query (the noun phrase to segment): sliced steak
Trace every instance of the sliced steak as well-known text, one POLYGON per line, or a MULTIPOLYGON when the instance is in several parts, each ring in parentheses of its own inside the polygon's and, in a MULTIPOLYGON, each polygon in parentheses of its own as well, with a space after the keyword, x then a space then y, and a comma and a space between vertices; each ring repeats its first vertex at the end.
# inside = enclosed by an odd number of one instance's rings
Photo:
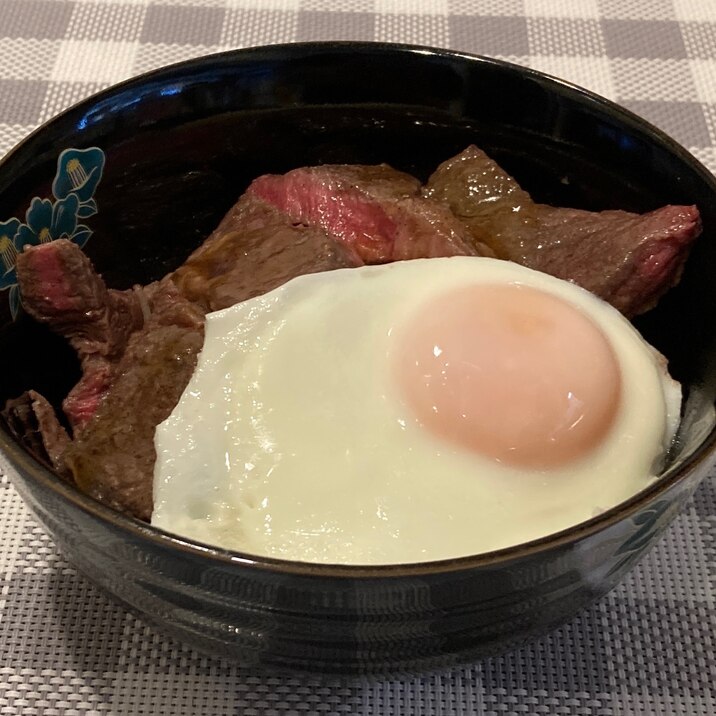
POLYGON ((458 255, 492 255, 491 251, 473 237, 463 224, 441 205, 419 195, 419 184, 417 180, 386 165, 369 166, 326 165, 293 170, 283 175, 266 175, 258 178, 248 187, 247 194, 263 199, 288 215, 293 221, 309 226, 319 227, 356 253, 364 263, 373 264, 408 259, 458 255))
POLYGON ((156 426, 169 416, 190 379, 203 341, 203 313, 181 295, 173 284, 166 279, 150 287, 148 301, 151 316, 144 326, 132 335, 117 367, 113 382, 95 414, 61 456, 79 488, 105 504, 143 520, 150 520, 153 503, 152 492, 154 464, 156 460, 154 436, 156 426))
POLYGON ((83 376, 64 401, 63 409, 74 430, 80 429, 95 412, 100 401, 111 383, 114 365, 125 349, 129 336, 141 326, 144 320, 139 296, 136 291, 120 291, 108 289, 84 253, 72 242, 63 239, 25 249, 18 257, 16 267, 25 310, 32 316, 66 338, 78 354, 82 368, 83 376))
POLYGON ((53 408, 45 398, 34 390, 29 390, 17 398, 8 400, 1 415, 13 436, 30 452, 62 476, 67 477, 68 473, 63 457, 64 452, 70 443, 70 439, 66 431, 59 422, 53 408))
POLYGON ((111 359, 123 352, 128 336, 143 324, 141 306, 135 293, 108 289, 84 253, 72 242, 62 239, 27 248, 18 255, 16 267, 25 310, 37 320, 47 324, 56 332, 65 337, 77 352, 80 358, 101 356, 111 359))
POLYGON ((510 260, 573 282, 600 296, 628 316, 634 316, 654 306, 659 297, 678 281, 691 244, 701 232, 700 214, 695 206, 667 206, 642 215, 616 210, 594 212, 537 204, 515 181, 481 150, 472 145, 459 155, 441 164, 429 180, 424 191, 427 196, 444 204, 470 228, 475 239, 490 246, 497 257, 510 260))
POLYGON ((217 228, 208 238, 171 277, 183 295, 207 311, 218 310, 255 296, 265 293, 300 275, 361 265, 362 261, 352 249, 337 242, 319 228, 295 225, 288 216, 264 201, 251 195, 245 195, 230 210, 217 228))

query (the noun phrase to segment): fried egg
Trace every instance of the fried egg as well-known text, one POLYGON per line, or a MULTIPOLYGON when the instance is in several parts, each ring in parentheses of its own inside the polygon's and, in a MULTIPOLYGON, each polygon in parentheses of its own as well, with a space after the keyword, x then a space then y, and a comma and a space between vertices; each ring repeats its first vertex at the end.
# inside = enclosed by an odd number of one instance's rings
POLYGON ((575 525, 633 496, 655 479, 678 424, 681 397, 679 385, 668 376, 664 360, 620 313, 590 293, 570 283, 508 262, 474 256, 407 261, 301 276, 264 295, 207 316, 205 341, 195 373, 171 416, 157 427, 153 525, 202 542, 258 556, 336 564, 403 564, 472 555, 524 543, 575 525))

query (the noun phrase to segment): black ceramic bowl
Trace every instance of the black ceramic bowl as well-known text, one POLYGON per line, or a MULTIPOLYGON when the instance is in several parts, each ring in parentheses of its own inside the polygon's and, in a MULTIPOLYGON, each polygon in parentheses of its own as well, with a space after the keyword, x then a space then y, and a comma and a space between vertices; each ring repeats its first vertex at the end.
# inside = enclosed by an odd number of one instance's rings
MULTIPOLYGON (((176 266, 201 242, 251 179, 263 173, 326 162, 388 163, 424 178, 441 161, 474 142, 489 152, 541 202, 594 209, 613 208, 646 211, 667 203, 698 204, 705 226, 680 285, 638 324, 647 338, 666 354, 689 395, 681 438, 672 466, 657 484, 621 505, 582 525, 522 546, 456 560, 404 566, 354 567, 290 563, 223 551, 174 537, 110 510, 60 481, 2 431, 0 441, 15 486, 67 557, 90 578, 159 627, 214 653, 272 665, 331 672, 411 670, 450 664, 500 650, 556 625, 614 586, 652 544, 685 503, 711 463, 714 450, 712 419, 716 350, 710 336, 716 321, 716 186, 710 174, 679 146, 643 121, 599 97, 532 71, 484 58, 414 47, 340 43, 279 46, 238 51, 174 65, 107 90, 64 113, 27 138, 0 166, 0 237, 16 228, 11 216, 37 233, 43 208, 33 197, 67 202, 68 181, 81 196, 80 227, 65 223, 112 287, 154 280, 176 266), (59 159, 61 177, 53 183, 59 159)), ((11 270, 3 276, 5 292, 0 295, 0 403, 33 386, 57 404, 79 375, 70 349, 21 313, 13 320, 9 308, 18 308, 11 270)), ((50 230, 60 231, 67 214, 56 210, 50 230)), ((11 261, 12 248, 5 242, 2 257, 11 261)))

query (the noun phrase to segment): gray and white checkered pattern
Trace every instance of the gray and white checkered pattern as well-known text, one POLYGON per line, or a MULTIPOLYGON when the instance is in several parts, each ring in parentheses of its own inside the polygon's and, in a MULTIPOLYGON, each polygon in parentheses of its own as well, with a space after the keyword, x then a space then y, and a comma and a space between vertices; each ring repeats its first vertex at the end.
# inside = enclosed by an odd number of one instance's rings
MULTIPOLYGON (((691 505, 656 548, 619 588, 567 625, 522 650, 450 672, 390 680, 345 680, 269 675, 197 653, 148 629, 77 575, 33 521, 5 477, 0 484, 0 714, 133 714, 386 714, 571 714, 609 716, 653 714, 716 715, 716 477, 703 484, 691 505)), ((531 66, 572 81, 624 104, 669 132, 712 170, 716 169, 716 3, 712 0, 0 0, 0 155, 39 124, 89 94, 125 78, 174 61, 231 48, 289 41, 347 39, 420 43, 486 54, 531 66)))

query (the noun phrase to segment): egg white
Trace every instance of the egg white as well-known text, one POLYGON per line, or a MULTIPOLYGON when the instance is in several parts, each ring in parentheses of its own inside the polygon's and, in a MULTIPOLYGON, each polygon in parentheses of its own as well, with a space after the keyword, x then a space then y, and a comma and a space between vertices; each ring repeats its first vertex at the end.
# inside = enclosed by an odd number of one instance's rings
POLYGON ((157 428, 153 525, 200 541, 252 554, 302 561, 349 564, 407 563, 476 554, 526 542, 576 524, 631 497, 650 483, 677 427, 681 389, 666 373, 662 359, 615 309, 577 286, 509 262, 473 257, 452 257, 342 270, 300 277, 267 294, 208 315, 205 342, 193 378, 170 417, 157 428), (388 366, 392 335, 421 303, 461 285, 518 282, 557 295, 589 315, 609 339, 617 357, 622 375, 622 397, 615 423, 603 443, 583 459, 559 469, 532 471, 506 466, 440 440, 421 426, 402 402, 388 366))

